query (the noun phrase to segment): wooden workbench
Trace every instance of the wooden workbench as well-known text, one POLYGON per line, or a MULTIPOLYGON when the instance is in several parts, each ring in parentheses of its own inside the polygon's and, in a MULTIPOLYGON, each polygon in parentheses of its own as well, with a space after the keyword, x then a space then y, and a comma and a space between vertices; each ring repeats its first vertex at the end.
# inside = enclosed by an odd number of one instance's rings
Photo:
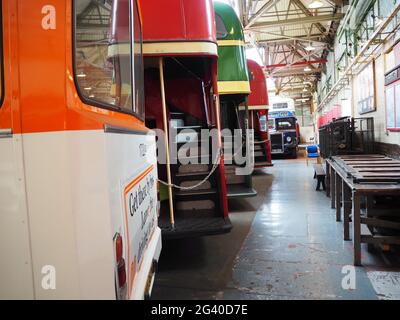
POLYGON ((336 210, 336 217, 337 221, 341 221, 341 213, 343 207, 344 217, 344 240, 350 240, 350 215, 353 214, 353 234, 354 258, 354 265, 361 265, 361 243, 376 244, 400 244, 400 237, 393 236, 367 235, 361 235, 361 226, 366 225, 370 230, 374 227, 379 227, 400 230, 400 224, 378 218, 369 210, 374 196, 387 196, 400 195, 400 162, 390 158, 380 155, 348 155, 332 157, 326 161, 327 183, 327 195, 331 197, 331 207, 336 210), (362 198, 366 199, 367 214, 365 218, 361 216, 361 203, 362 198))

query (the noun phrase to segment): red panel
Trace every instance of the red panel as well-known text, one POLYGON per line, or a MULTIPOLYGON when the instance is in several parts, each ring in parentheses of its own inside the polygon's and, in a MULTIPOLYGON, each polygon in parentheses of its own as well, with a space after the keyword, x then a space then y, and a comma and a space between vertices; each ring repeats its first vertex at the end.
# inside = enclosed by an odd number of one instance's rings
POLYGON ((249 106, 256 106, 267 105, 269 104, 268 97, 266 81, 264 73, 262 68, 257 62, 248 59, 247 61, 248 65, 249 71, 252 75, 250 83, 251 90, 251 94, 249 96, 248 102, 249 106))
POLYGON ((148 42, 187 41, 209 41, 216 42, 216 30, 214 12, 211 0, 147 0, 141 2, 141 8, 143 23, 143 41, 148 42))

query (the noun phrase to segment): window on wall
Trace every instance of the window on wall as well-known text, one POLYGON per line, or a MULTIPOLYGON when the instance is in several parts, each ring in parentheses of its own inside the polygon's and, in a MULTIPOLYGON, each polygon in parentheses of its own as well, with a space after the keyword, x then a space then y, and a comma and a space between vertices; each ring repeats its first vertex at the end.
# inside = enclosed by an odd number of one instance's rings
POLYGON ((391 85, 386 88, 386 121, 387 129, 391 131, 400 131, 400 100, 399 102, 400 96, 400 81, 391 85))
POLYGON ((141 24, 136 3, 131 7, 129 0, 74 0, 75 44, 75 71, 76 83, 82 99, 87 103, 102 107, 114 109, 121 112, 134 113, 142 117, 143 113, 143 64, 141 38, 141 24), (132 34, 132 23, 134 29, 132 34))

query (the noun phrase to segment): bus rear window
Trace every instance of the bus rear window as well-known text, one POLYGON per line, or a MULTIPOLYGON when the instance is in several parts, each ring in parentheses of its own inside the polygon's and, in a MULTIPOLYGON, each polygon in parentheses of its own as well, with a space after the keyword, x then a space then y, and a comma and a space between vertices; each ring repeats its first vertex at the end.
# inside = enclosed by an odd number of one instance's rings
POLYGON ((115 109, 122 112, 133 113, 143 116, 143 64, 140 22, 136 4, 131 8, 132 0, 75 0, 74 4, 75 38, 75 71, 76 83, 82 99, 86 102, 97 106, 115 109), (132 24, 135 30, 132 31, 132 24), (134 41, 131 40, 134 34, 134 41))

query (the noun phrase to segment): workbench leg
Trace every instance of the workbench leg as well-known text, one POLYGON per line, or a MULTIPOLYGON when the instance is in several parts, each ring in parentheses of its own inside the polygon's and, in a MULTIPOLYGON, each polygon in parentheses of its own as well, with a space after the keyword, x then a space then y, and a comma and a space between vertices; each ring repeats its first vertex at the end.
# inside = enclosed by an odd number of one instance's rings
POLYGON ((330 166, 328 162, 326 162, 326 193, 327 197, 330 197, 330 166))
POLYGON ((344 240, 349 242, 350 238, 350 216, 352 208, 351 199, 351 191, 350 187, 346 184, 344 180, 342 180, 342 188, 344 216, 344 240))
POLYGON ((361 208, 360 204, 361 200, 359 195, 354 192, 353 193, 353 236, 354 258, 354 265, 357 266, 361 266, 361 208))
POLYGON ((335 179, 335 183, 336 191, 335 189, 336 199, 336 221, 339 222, 341 221, 341 197, 342 185, 342 181, 341 177, 337 174, 336 173, 335 179))
POLYGON ((332 166, 330 169, 330 183, 331 201, 331 208, 334 209, 335 209, 335 201, 336 203, 335 192, 336 187, 335 184, 335 178, 336 174, 332 166))
MULTIPOLYGON (((367 218, 374 218, 374 196, 367 196, 366 199, 366 210, 367 218)), ((368 243, 367 248, 368 246, 368 252, 373 252, 375 251, 375 247, 374 244, 372 244, 368 243)), ((369 230, 372 235, 375 235, 375 232, 374 227, 370 226, 367 225, 367 226, 369 230)))

